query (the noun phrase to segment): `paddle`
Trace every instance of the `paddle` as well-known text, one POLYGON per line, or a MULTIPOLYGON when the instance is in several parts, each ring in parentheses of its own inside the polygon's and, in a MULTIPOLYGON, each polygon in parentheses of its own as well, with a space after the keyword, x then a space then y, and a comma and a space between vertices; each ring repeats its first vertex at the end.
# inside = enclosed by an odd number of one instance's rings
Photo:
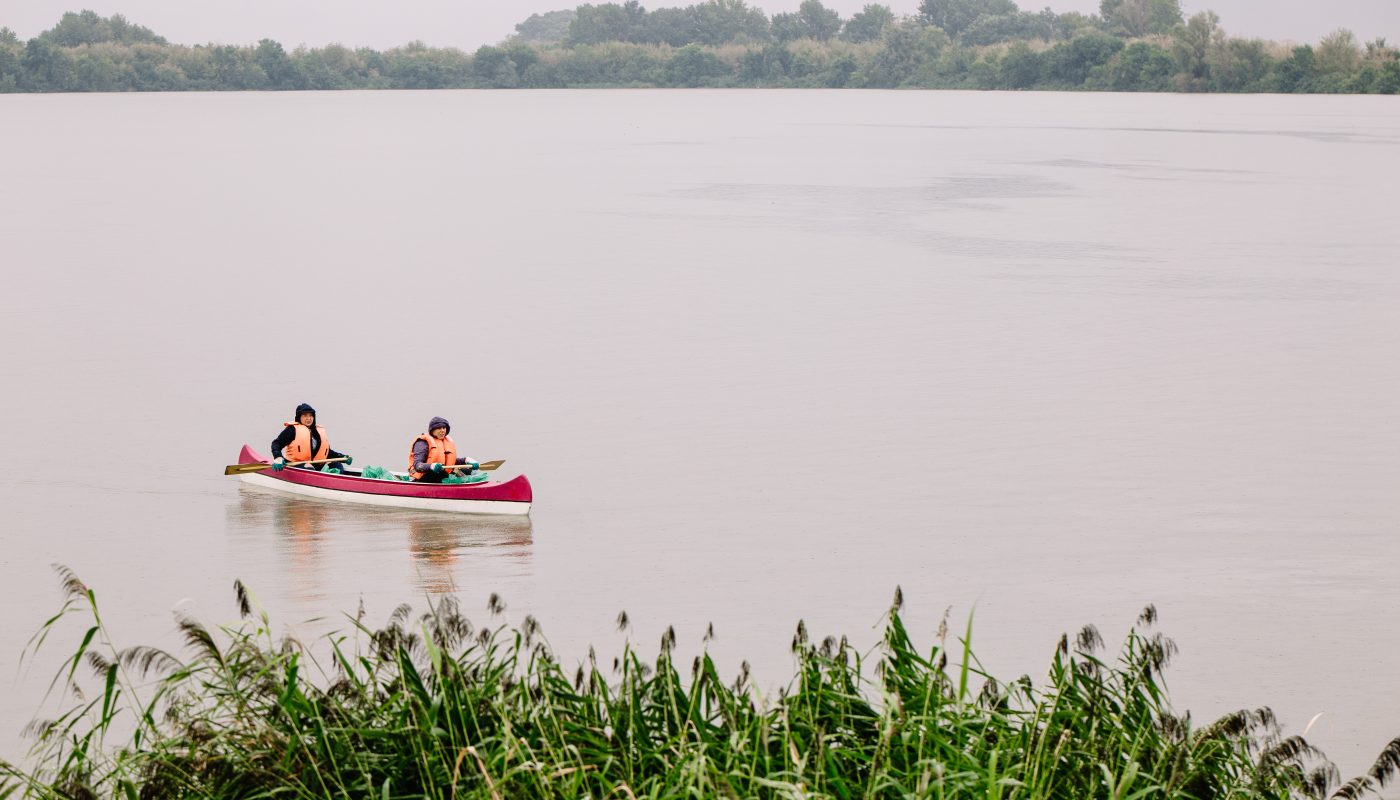
MULTIPOLYGON (((475 469, 482 471, 491 471, 499 469, 505 462, 504 459, 480 463, 475 469)), ((459 465, 445 468, 449 471, 463 469, 471 468, 471 464, 459 465)))
MULTIPOLYGON (((224 475, 237 475, 265 470, 272 468, 274 464, 265 462, 255 462, 246 464, 228 465, 225 469, 224 475)), ((297 466, 311 464, 320 464, 341 462, 346 460, 346 457, 289 463, 285 466, 297 466)))

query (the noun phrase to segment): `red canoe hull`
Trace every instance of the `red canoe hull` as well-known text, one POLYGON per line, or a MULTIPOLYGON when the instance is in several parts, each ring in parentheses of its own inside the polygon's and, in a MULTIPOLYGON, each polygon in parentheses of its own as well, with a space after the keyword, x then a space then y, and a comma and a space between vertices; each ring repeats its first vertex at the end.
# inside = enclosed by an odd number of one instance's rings
MULTIPOLYGON (((244 481, 267 488, 326 499, 375 505, 477 513, 526 515, 532 502, 532 487, 524 474, 501 482, 494 481, 472 484, 435 484, 374 479, 295 468, 288 468, 278 471, 269 469, 241 476, 244 481)), ((245 444, 240 453, 238 464, 266 463, 269 459, 245 444)))

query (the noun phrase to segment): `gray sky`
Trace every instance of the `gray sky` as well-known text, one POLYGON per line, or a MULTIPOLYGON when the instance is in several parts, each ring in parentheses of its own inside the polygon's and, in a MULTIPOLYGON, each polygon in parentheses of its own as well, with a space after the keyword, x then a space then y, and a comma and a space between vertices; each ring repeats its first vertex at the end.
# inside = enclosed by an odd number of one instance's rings
MULTIPOLYGON (((575 7, 575 0, 6 0, 0 3, 0 27, 8 26, 26 39, 53 25, 64 11, 89 8, 103 15, 120 13, 177 43, 249 43, 268 36, 290 47, 302 44, 317 46, 335 42, 351 46, 391 47, 417 39, 436 46, 471 48, 501 40, 512 33, 514 24, 539 11, 575 7)), ((1310 43, 1338 27, 1350 28, 1365 41, 1380 36, 1400 44, 1400 0, 1182 0, 1187 13, 1208 9, 1216 11, 1230 34, 1310 43)), ((1058 11, 1094 11, 1099 0, 1018 0, 1023 9, 1034 10, 1046 4, 1058 11)), ((795 10, 801 0, 749 0, 769 13, 795 10)), ((847 17, 871 0, 824 0, 847 17)), ((893 0, 885 3, 901 14, 915 12, 919 0, 893 0)), ((695 1, 642 2, 648 8, 688 4, 695 1)))

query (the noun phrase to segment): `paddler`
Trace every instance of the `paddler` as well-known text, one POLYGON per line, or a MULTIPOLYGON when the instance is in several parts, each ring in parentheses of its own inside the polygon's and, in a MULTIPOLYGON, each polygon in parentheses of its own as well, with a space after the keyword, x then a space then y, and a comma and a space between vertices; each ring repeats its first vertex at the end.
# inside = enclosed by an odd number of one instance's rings
MULTIPOLYGON (((272 443, 273 471, 281 471, 287 463, 296 466, 301 462, 343 458, 344 462, 337 462, 330 466, 337 471, 353 462, 351 457, 329 448, 325 429, 316 424, 316 410, 308 404, 302 403, 295 408, 294 421, 285 423, 282 431, 272 443)), ((319 469, 321 465, 315 464, 302 467, 309 469, 319 469)))
POLYGON ((429 483, 441 483, 450 472, 449 467, 464 465, 465 469, 454 470, 460 474, 468 474, 480 466, 479 462, 467 457, 458 457, 455 444, 450 435, 450 425, 446 419, 435 416, 429 421, 427 433, 421 434, 412 443, 409 461, 409 473, 414 481, 429 483))

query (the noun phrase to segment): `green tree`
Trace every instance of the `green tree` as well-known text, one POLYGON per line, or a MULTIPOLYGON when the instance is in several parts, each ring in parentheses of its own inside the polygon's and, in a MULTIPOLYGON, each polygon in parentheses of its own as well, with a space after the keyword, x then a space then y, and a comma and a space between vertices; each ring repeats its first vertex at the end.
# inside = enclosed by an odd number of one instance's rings
POLYGON ((1205 88, 1209 77, 1209 55, 1212 47, 1223 44, 1224 33, 1219 26, 1219 17, 1212 11, 1196 13, 1184 24, 1173 31, 1174 48, 1188 89, 1200 91, 1205 88))
POLYGON ((970 89, 989 90, 999 88, 1000 72, 999 60, 994 53, 984 53, 982 58, 975 60, 970 64, 963 81, 963 86, 970 89))
POLYGON ((190 48, 172 48, 166 61, 184 77, 183 87, 189 90, 208 91, 220 88, 215 84, 214 71, 212 65, 212 55, 208 47, 198 45, 190 48))
POLYGON ((1394 94, 1400 91, 1400 86, 1396 86, 1394 82, 1400 78, 1400 50, 1389 46, 1384 38, 1378 38, 1366 43, 1361 70, 1356 81, 1355 90, 1369 93, 1394 94))
POLYGON ((489 79, 491 88, 510 89, 520 88, 521 83, 521 74, 513 60, 506 60, 489 79))
MULTIPOLYGON (((1365 44, 1365 55, 1368 60, 1392 60, 1400 57, 1400 51, 1388 46, 1387 41, 1385 37, 1377 37, 1377 38, 1365 44)), ((3 29, 0 29, 0 38, 3 38, 3 29)))
POLYGON ((268 82, 267 75, 253 60, 251 49, 231 46, 216 46, 210 48, 218 87, 222 89, 245 90, 262 90, 267 88, 268 82))
POLYGON ((770 26, 772 37, 780 43, 804 38, 825 41, 836 37, 840 32, 842 24, 838 12, 828 9, 818 0, 804 0, 796 13, 781 13, 773 16, 770 26))
POLYGON ((1346 29, 1339 29, 1328 34, 1321 39, 1315 51, 1317 70, 1323 74, 1352 73, 1359 71, 1362 60, 1362 52, 1353 33, 1346 29))
POLYGON ((42 38, 37 37, 28 41, 20 61, 21 71, 19 86, 23 91, 40 92, 57 92, 74 90, 76 82, 75 66, 71 57, 65 49, 54 45, 42 38))
POLYGON ((1056 14, 1048 9, 1041 12, 1050 22, 1054 32, 1054 37, 1058 39, 1070 39, 1086 31, 1100 29, 1098 18, 1090 16, 1077 12, 1070 12, 1056 14))
POLYGON ((653 48, 617 43, 612 43, 596 47, 576 49, 558 65, 561 78, 569 85, 656 86, 664 84, 666 63, 653 48))
POLYGON ((1105 21, 1119 31, 1133 37, 1168 33, 1183 22, 1183 16, 1179 0, 1101 0, 1100 13, 1105 21))
POLYGON ((472 73, 479 78, 489 83, 495 81, 498 75, 508 75, 515 70, 509 54, 504 48, 483 45, 474 52, 472 59, 472 73))
POLYGON ((525 88, 561 88, 565 86, 560 77, 557 70, 551 65, 543 62, 536 62, 525 69, 520 78, 520 85, 525 88))
POLYGON ((769 20, 762 10, 748 6, 745 0, 707 0, 688 8, 693 15, 696 43, 714 46, 738 41, 763 42, 769 39, 769 20))
POLYGON ((531 67, 540 61, 540 55, 536 49, 520 43, 510 43, 505 46, 512 62, 522 76, 531 67))
POLYGON ((78 13, 66 12, 55 27, 40 34, 39 38, 63 47, 76 47, 81 45, 114 42, 125 44, 150 43, 167 44, 166 40, 144 27, 130 23, 120 14, 105 19, 89 9, 78 13))
POLYGON ((841 31, 842 24, 838 11, 827 9, 820 0, 803 0, 799 8, 798 15, 801 20, 809 38, 819 41, 825 41, 835 38, 841 31))
POLYGON ((971 74, 977 66, 979 54, 975 49, 954 43, 951 47, 941 48, 937 58, 926 60, 911 80, 905 84, 909 86, 925 88, 979 88, 970 81, 971 74))
POLYGON ((139 91, 169 91, 169 87, 162 80, 163 76, 160 70, 161 65, 167 62, 175 48, 170 48, 152 45, 140 45, 125 48, 128 58, 125 64, 132 71, 132 89, 139 91))
POLYGON ((570 24, 564 41, 567 46, 576 46, 582 44, 595 44, 611 41, 636 42, 644 40, 646 12, 637 0, 628 0, 624 4, 610 3, 595 5, 587 4, 579 6, 570 24))
POLYGON ((1210 90, 1220 92, 1256 92, 1262 90, 1274 63, 1263 42, 1253 40, 1231 39, 1212 45, 1207 54, 1207 64, 1211 82, 1210 90))
POLYGON ((803 37, 805 33, 801 20, 796 13, 786 12, 773 15, 770 24, 770 32, 773 39, 780 43, 793 41, 803 37))
POLYGON ((0 44, 0 93, 5 93, 18 91, 20 78, 20 59, 17 53, 11 48, 0 44))
POLYGON ((386 52, 383 68, 390 88, 417 89, 461 88, 471 84, 472 64, 470 57, 456 49, 430 49, 420 42, 414 42, 404 47, 386 52))
POLYGON ((1374 91, 1381 94, 1400 94, 1400 60, 1392 60, 1382 64, 1378 70, 1378 76, 1373 87, 1374 91))
POLYGON ((941 29, 954 39, 958 38, 964 30, 982 17, 1013 14, 1020 10, 1012 0, 922 0, 919 7, 920 16, 924 21, 941 29))
POLYGON ((1012 89, 1028 89, 1041 81, 1042 60, 1040 55, 1023 42, 1017 42, 1012 44, 1000 62, 1001 86, 1012 89))
POLYGON ((1043 75, 1048 82, 1068 88, 1082 88, 1094 70, 1107 64, 1125 45, 1121 39, 1099 31, 1091 31, 1080 34, 1070 41, 1057 44, 1044 54, 1043 75))
POLYGON ((0 93, 14 92, 19 90, 21 68, 20 61, 24 49, 15 33, 10 28, 0 28, 0 93))
MULTIPOLYGON (((281 44, 272 39, 261 39, 253 51, 253 61, 267 77, 268 88, 284 90, 305 88, 301 72, 298 67, 287 54, 281 44)), ((344 88, 337 82, 333 85, 312 86, 314 88, 344 88)))
MULTIPOLYGON (((748 86, 765 86, 780 85, 787 79, 793 58, 791 52, 783 43, 771 43, 761 48, 749 49, 741 56, 737 76, 741 83, 748 86)), ((786 16, 781 14, 774 17, 775 24, 779 16, 786 16)))
POLYGON ((293 85, 317 90, 346 89, 371 86, 373 82, 362 53, 337 44, 333 44, 322 48, 306 50, 299 49, 295 54, 293 67, 295 71, 288 76, 280 79, 269 71, 269 79, 272 85, 291 89, 293 85))
POLYGON ((845 25, 842 36, 845 40, 853 42, 862 42, 875 40, 881 38, 887 28, 895 23, 895 17, 892 11, 888 6, 877 4, 866 4, 861 11, 855 13, 845 25))
POLYGON ((1123 92, 1134 91, 1163 92, 1172 90, 1177 67, 1176 59, 1165 49, 1149 42, 1138 41, 1130 43, 1107 63, 1092 71, 1085 85, 1089 88, 1123 92))
POLYGON ((858 62, 851 54, 843 54, 832 62, 826 71, 823 84, 828 88, 843 88, 850 85, 859 67, 858 62))
POLYGON ((129 82, 123 80, 123 71, 109 53, 86 48, 73 52, 74 71, 75 79, 72 87, 75 91, 92 92, 114 92, 129 88, 129 82))
POLYGON ((646 18, 644 41, 648 42, 669 44, 674 47, 680 47, 695 42, 699 39, 696 16, 692 8, 661 8, 649 13, 646 18))
POLYGON ((143 88, 153 91, 182 91, 190 89, 190 81, 180 66, 169 62, 163 62, 156 65, 147 79, 145 79, 143 88))
POLYGON ((1304 93, 1313 91, 1317 75, 1315 54, 1312 46, 1304 45, 1293 49, 1289 57, 1276 67, 1274 81, 1276 90, 1287 93, 1304 93))
POLYGON ((985 16, 980 18, 966 28, 959 40, 963 44, 975 46, 989 45, 1009 41, 1025 41, 1035 39, 1050 41, 1054 36, 1054 26, 1043 14, 1020 12, 1012 14, 985 16))
POLYGON ((679 87, 690 87, 713 86, 732 74, 731 68, 713 53, 696 44, 691 44, 679 49, 667 63, 665 72, 667 85, 679 87))
POLYGON ((567 9, 533 14, 525 20, 515 25, 516 36, 520 41, 530 43, 552 43, 564 41, 569 32, 570 26, 577 15, 576 9, 567 9))
POLYGON ((886 30, 882 48, 876 52, 859 77, 859 83, 874 88, 891 88, 904 85, 910 81, 925 67, 937 59, 940 53, 949 43, 949 39, 942 29, 923 25, 913 21, 904 21, 891 26, 886 30))

